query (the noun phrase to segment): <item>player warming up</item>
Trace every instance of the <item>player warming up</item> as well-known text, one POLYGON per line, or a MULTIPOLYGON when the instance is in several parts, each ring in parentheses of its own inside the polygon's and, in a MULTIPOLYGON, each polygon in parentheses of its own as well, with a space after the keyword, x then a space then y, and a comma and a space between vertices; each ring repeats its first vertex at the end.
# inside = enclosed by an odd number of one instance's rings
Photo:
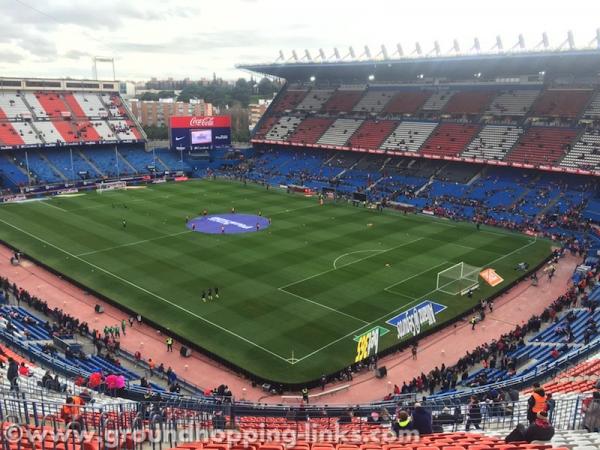
POLYGON ((126 230, 127 226, 127 223, 125 218, 123 218, 122 221, 122 226, 123 230, 126 230))

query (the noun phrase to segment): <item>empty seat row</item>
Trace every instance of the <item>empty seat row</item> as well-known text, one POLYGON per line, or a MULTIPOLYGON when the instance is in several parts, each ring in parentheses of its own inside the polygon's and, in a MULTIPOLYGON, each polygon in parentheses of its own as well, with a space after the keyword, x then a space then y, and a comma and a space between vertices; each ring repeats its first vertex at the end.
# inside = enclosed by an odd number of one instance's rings
POLYGON ((518 139, 523 132, 522 128, 514 126, 503 126, 489 125, 484 127, 478 135, 471 142, 462 156, 473 158, 502 160, 518 139))
POLYGON ((387 150, 394 150, 415 152, 419 150, 421 146, 428 138, 433 131, 437 127, 437 123, 429 122, 413 122, 407 121, 401 123, 390 135, 380 148, 387 150))

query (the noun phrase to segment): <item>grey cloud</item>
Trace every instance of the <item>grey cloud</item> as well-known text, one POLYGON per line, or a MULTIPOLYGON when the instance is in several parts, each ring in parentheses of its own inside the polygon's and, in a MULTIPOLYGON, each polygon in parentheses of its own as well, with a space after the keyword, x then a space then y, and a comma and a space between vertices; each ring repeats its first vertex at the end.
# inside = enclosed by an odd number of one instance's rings
POLYGON ((69 59, 76 60, 86 57, 91 57, 91 53, 85 52, 78 50, 71 50, 59 56, 69 59))
POLYGON ((0 64, 4 65, 9 64, 13 64, 18 63, 24 60, 24 56, 22 54, 8 50, 2 50, 1 53, 2 57, 0 59, 0 64))

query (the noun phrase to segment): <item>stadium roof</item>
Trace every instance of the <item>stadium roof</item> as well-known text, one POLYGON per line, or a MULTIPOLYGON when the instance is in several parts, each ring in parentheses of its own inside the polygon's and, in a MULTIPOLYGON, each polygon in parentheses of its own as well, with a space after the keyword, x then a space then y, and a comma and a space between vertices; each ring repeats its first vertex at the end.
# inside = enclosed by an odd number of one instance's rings
POLYGON ((289 81, 309 81, 312 76, 317 79, 365 81, 372 75, 378 80, 413 80, 422 73, 426 77, 466 79, 480 72, 484 78, 492 76, 497 77, 535 74, 542 72, 551 75, 569 74, 595 76, 600 73, 600 49, 590 49, 586 50, 523 52, 433 57, 407 57, 399 59, 384 60, 303 62, 237 65, 238 68, 285 79, 289 81))

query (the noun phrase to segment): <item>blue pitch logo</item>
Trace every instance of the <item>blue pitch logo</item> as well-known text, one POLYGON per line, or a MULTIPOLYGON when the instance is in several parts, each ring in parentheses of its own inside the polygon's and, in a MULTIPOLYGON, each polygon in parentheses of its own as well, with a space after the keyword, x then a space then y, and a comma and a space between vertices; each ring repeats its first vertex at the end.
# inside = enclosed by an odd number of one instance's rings
POLYGON ((193 231, 210 234, 235 234, 261 231, 269 227, 269 219, 257 215, 243 214, 220 214, 218 215, 209 215, 202 217, 197 217, 190 220, 186 223, 187 228, 193 231))

